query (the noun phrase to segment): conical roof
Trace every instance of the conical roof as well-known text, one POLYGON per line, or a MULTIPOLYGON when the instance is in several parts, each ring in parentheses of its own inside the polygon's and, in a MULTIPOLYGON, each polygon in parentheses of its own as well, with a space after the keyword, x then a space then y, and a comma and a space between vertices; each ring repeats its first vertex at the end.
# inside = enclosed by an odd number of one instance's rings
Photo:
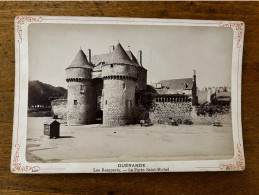
POLYGON ((118 43, 115 48, 110 57, 108 60, 107 64, 124 64, 133 65, 137 65, 136 63, 132 61, 126 52, 123 48, 120 43, 118 43))
POLYGON ((127 51, 126 52, 130 58, 131 60, 132 61, 138 65, 139 65, 139 64, 136 58, 133 53, 129 50, 127 51))
POLYGON ((80 49, 77 54, 68 68, 78 67, 87 68, 92 68, 91 64, 88 61, 86 56, 84 52, 80 49))

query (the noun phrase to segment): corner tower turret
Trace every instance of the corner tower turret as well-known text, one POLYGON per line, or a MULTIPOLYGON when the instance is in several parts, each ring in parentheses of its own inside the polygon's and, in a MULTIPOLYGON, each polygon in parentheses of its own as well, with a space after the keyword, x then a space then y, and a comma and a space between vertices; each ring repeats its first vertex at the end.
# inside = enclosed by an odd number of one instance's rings
POLYGON ((67 125, 88 124, 94 122, 95 118, 94 111, 95 113, 95 109, 93 88, 91 82, 92 69, 92 65, 88 61, 86 56, 84 52, 80 49, 69 67, 65 69, 66 75, 66 80, 68 84, 67 110, 68 111, 67 116, 67 125))
POLYGON ((139 50, 138 55, 138 61, 132 52, 130 51, 132 50, 128 50, 127 53, 129 57, 132 61, 133 62, 137 65, 137 69, 138 71, 137 75, 136 90, 139 91, 137 90, 142 90, 146 89, 147 79, 147 71, 142 65, 142 52, 143 51, 139 50))
POLYGON ((103 65, 102 70, 102 75, 104 83, 104 89, 103 120, 103 124, 109 126, 123 125, 132 124, 134 116, 135 100, 135 92, 137 77, 137 64, 130 59, 126 52, 123 48, 120 43, 118 43, 112 53, 107 63, 103 65))

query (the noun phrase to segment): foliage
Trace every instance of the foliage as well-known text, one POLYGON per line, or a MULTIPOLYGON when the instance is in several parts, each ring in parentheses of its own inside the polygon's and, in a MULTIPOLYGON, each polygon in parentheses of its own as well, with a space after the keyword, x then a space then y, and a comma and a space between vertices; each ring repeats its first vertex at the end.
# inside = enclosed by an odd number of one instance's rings
POLYGON ((67 94, 67 90, 61 87, 55 87, 51 85, 43 83, 39 81, 29 81, 28 92, 28 104, 29 106, 36 105, 42 105, 49 106, 51 101, 50 102, 50 97, 62 97, 66 98, 67 94))
POLYGON ((224 115, 224 114, 228 114, 230 110, 230 108, 225 106, 211 105, 201 105, 203 106, 198 106, 196 107, 197 115, 200 116, 200 115, 212 117, 219 114, 224 115))

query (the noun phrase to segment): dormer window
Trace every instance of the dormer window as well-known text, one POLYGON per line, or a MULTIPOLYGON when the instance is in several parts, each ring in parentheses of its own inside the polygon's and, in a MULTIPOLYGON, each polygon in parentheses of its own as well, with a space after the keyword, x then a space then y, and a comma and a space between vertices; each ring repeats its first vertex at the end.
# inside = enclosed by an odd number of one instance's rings
POLYGON ((187 89, 188 88, 188 84, 187 83, 183 83, 183 85, 182 83, 183 89, 187 89))

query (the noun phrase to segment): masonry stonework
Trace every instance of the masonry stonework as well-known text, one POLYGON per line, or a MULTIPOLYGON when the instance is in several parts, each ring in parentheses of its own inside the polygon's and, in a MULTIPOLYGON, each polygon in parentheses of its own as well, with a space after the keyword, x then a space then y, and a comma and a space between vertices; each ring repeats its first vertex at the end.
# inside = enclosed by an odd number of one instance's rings
POLYGON ((181 119, 182 121, 187 120, 191 120, 191 114, 193 107, 191 102, 154 102, 152 108, 153 109, 150 109, 149 115, 151 122, 156 123, 169 123, 171 119, 176 120, 181 119))
POLYGON ((51 101, 51 111, 52 115, 54 115, 61 119, 65 119, 66 121, 67 117, 67 99, 58 99, 51 101))
POLYGON ((122 64, 116 64, 112 65, 107 65, 103 67, 104 89, 104 104, 103 109, 104 113, 103 124, 108 126, 121 125, 125 125, 133 123, 134 117, 133 113, 135 106, 135 93, 137 73, 137 69, 135 66, 122 64))
POLYGON ((91 51, 90 49, 88 59, 84 52, 80 49, 71 64, 66 70, 66 77, 68 93, 67 102, 53 102, 52 108, 54 115, 55 113, 61 118, 67 117, 67 125, 72 125, 89 124, 97 122, 101 122, 107 126, 127 125, 137 123, 141 120, 150 120, 154 123, 168 122, 172 119, 190 119, 193 107, 196 103, 196 75, 194 71, 194 78, 164 80, 159 82, 158 88, 147 87, 147 71, 142 65, 142 51, 139 51, 139 57, 138 61, 131 51, 125 51, 119 42, 110 53, 91 56, 91 51), (66 104, 66 112, 64 108, 66 104))
POLYGON ((80 50, 70 66, 66 70, 66 80, 68 84, 67 108, 67 125, 89 124, 94 122, 95 117, 93 114, 95 111, 94 105, 95 107, 94 89, 91 78, 92 70, 88 62, 84 53, 80 50))

